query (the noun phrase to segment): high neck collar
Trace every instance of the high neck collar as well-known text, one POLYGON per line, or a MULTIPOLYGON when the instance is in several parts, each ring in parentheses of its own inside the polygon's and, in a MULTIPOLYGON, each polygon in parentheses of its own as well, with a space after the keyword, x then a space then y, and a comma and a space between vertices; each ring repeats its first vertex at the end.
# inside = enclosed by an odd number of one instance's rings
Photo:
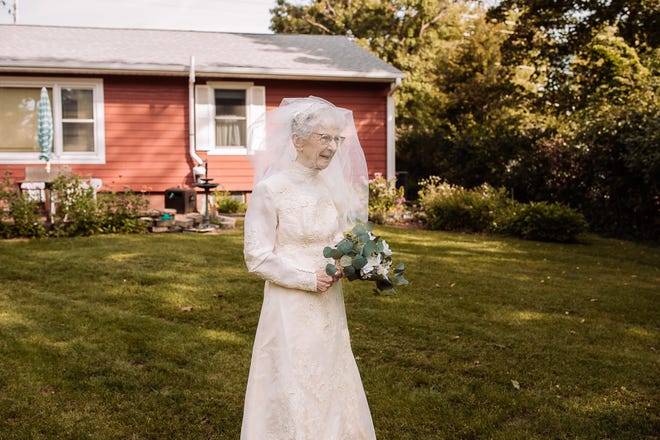
POLYGON ((314 177, 319 174, 320 170, 308 167, 298 161, 294 160, 291 168, 295 173, 301 176, 308 177, 314 177))

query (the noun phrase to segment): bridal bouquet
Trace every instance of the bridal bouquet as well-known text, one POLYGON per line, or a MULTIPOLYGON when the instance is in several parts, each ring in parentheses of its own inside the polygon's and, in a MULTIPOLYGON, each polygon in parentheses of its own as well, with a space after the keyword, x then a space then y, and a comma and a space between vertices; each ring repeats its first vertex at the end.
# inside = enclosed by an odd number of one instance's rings
POLYGON ((366 225, 358 224, 350 231, 344 233, 344 238, 333 247, 325 247, 322 254, 326 258, 333 258, 337 264, 328 264, 325 272, 333 277, 340 269, 345 277, 350 281, 356 280, 375 281, 378 292, 388 290, 396 293, 395 285, 407 285, 408 281, 403 276, 405 265, 401 262, 392 270, 392 253, 386 241, 372 234, 373 224, 368 222, 366 225))

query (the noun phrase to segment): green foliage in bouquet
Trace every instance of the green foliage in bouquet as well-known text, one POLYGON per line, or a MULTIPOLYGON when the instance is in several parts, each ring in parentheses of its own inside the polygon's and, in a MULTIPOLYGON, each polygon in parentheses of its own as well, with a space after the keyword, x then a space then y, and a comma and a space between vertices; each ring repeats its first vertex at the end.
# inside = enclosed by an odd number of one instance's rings
POLYGON ((407 285, 408 281, 403 276, 405 267, 404 263, 400 263, 392 269, 392 253, 386 241, 379 237, 372 234, 373 223, 357 224, 350 232, 344 232, 344 238, 333 247, 324 247, 323 254, 325 258, 333 258, 337 264, 326 264, 326 274, 335 276, 340 269, 345 277, 350 281, 358 280, 375 281, 377 292, 386 291, 396 294, 395 285, 407 285))

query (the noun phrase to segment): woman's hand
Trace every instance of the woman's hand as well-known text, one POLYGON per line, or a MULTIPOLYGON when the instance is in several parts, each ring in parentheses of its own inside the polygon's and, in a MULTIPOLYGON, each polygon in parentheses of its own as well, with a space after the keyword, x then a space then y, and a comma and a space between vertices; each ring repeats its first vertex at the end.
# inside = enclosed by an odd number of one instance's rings
POLYGON ((337 280, 341 278, 343 274, 339 271, 335 276, 331 276, 326 273, 325 269, 320 269, 316 271, 317 284, 316 282, 317 288, 317 292, 326 292, 337 280))

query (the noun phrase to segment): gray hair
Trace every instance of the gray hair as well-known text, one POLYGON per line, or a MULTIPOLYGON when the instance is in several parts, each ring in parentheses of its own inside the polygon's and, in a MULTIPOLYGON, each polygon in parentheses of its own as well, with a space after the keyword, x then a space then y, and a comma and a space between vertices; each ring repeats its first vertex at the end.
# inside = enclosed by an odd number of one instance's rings
POLYGON ((306 109, 294 115, 291 124, 291 128, 292 134, 296 134, 305 139, 310 137, 315 128, 319 125, 333 126, 339 128, 340 130, 344 128, 345 122, 343 115, 333 106, 329 104, 319 102, 313 104, 306 109))

